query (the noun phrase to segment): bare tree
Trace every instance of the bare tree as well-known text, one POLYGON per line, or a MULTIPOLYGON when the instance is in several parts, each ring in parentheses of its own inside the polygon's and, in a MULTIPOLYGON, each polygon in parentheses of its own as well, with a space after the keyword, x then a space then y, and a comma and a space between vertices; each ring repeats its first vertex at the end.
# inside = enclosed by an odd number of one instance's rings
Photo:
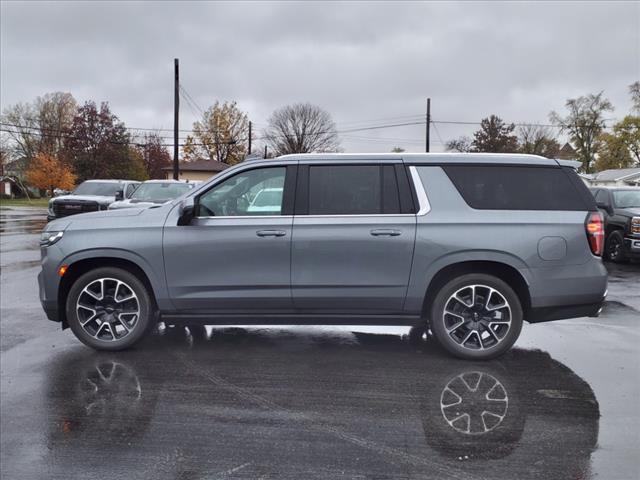
POLYGON ((317 106, 306 103, 286 106, 274 111, 268 121, 268 125, 264 133, 265 140, 272 151, 277 155, 296 153, 325 152, 335 152, 339 150, 340 144, 335 125, 329 113, 317 106))
POLYGON ((567 100, 565 105, 568 111, 564 118, 554 111, 549 114, 552 122, 560 127, 561 133, 567 133, 575 147, 583 169, 587 173, 592 173, 593 163, 600 144, 600 137, 605 125, 604 113, 614 111, 611 102, 603 97, 603 92, 598 93, 567 100))
POLYGON ((51 155, 58 156, 64 147, 64 140, 73 121, 77 108, 76 101, 70 93, 58 92, 53 92, 37 98, 33 103, 19 103, 6 108, 2 116, 2 122, 12 140, 11 154, 15 158, 30 161, 39 153, 45 153, 51 155))
POLYGON ((539 155, 549 158, 556 158, 560 152, 561 146, 557 141, 550 127, 535 124, 531 125, 522 125, 518 127, 518 140, 520 153, 539 155))
POLYGON ((640 81, 637 81, 629 85, 629 91, 632 101, 632 110, 638 115, 640 115, 640 81))
POLYGON ((463 136, 456 139, 454 139, 447 142, 445 146, 447 151, 463 152, 464 153, 470 152, 472 148, 472 141, 469 137, 463 136))

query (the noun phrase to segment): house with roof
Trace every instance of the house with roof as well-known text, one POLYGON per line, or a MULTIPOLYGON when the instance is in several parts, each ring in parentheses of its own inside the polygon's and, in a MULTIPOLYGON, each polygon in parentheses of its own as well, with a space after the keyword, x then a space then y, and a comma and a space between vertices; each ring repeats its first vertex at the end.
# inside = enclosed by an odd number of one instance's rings
POLYGON ((591 175, 589 182, 591 186, 606 186, 615 187, 636 186, 640 186, 640 167, 634 167, 636 168, 614 169, 605 170, 591 175))
MULTIPOLYGON (((196 161, 179 162, 179 180, 204 181, 217 174, 229 167, 229 165, 224 163, 213 160, 194 160, 196 161)), ((163 168, 166 179, 173 179, 173 165, 163 168)))

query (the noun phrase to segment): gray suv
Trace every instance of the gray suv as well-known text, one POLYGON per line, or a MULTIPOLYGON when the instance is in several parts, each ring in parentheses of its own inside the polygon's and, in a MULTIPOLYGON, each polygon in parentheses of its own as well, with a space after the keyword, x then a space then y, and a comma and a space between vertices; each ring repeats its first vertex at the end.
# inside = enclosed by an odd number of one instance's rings
POLYGON ((42 269, 39 279, 41 301, 48 317, 71 329, 82 342, 97 349, 118 350, 134 345, 154 323, 245 324, 402 325, 427 327, 444 348, 458 357, 484 360, 505 353, 517 340, 523 323, 597 315, 606 294, 607 276, 601 260, 603 245, 603 220, 590 193, 569 164, 536 156, 485 154, 308 154, 242 162, 181 197, 161 206, 82 214, 49 222, 41 237, 42 269), (255 197, 269 191, 269 200, 256 208, 255 197))

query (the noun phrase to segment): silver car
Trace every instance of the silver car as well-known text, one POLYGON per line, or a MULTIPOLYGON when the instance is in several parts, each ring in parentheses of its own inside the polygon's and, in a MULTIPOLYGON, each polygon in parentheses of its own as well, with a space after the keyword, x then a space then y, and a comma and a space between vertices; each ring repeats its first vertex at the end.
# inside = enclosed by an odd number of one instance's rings
POLYGON ((50 222, 41 237, 42 269, 39 279, 41 301, 48 317, 71 329, 82 342, 97 349, 118 350, 134 345, 155 323, 244 324, 406 325, 424 327, 452 354, 467 359, 489 359, 506 352, 518 338, 524 321, 537 322, 598 314, 607 289, 607 275, 602 263, 603 220, 590 193, 568 163, 529 155, 465 154, 307 154, 244 162, 225 171, 181 198, 149 210, 135 208, 78 215, 50 222), (281 191, 278 202, 266 202, 268 208, 254 208, 261 191, 281 191))

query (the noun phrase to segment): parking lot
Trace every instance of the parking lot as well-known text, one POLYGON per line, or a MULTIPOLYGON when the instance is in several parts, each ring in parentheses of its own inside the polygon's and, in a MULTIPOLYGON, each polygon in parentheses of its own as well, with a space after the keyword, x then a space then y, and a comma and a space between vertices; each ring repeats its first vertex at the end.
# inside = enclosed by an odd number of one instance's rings
POLYGON ((632 479, 640 477, 640 418, 637 413, 640 383, 640 264, 610 265, 609 297, 601 316, 525 326, 514 350, 497 360, 479 363, 453 359, 430 341, 410 340, 408 328, 325 327, 161 328, 134 350, 117 353, 94 352, 45 317, 38 301, 36 276, 39 269, 38 235, 45 222, 45 210, 3 207, 0 214, 1 270, 0 338, 2 478, 171 479, 277 478, 296 479, 330 478, 555 479, 632 479))

